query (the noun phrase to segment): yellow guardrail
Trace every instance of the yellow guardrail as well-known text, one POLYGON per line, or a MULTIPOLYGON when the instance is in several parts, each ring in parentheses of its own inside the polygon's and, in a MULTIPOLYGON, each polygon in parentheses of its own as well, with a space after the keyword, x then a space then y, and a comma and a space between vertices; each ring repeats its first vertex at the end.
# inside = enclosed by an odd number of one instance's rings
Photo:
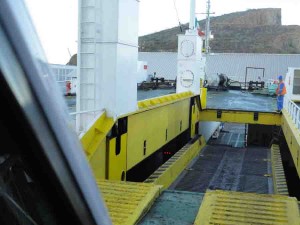
POLYGON ((139 110, 147 109, 155 107, 160 106, 167 104, 173 103, 179 100, 180 100, 194 96, 194 94, 193 93, 189 91, 190 92, 186 92, 174 94, 166 95, 154 98, 143 100, 138 102, 138 103, 139 110))
POLYGON ((281 124, 281 116, 279 113, 255 112, 246 111, 228 110, 208 109, 204 109, 206 110, 200 111, 200 121, 215 121, 220 122, 239 123, 254 124, 271 125, 275 125, 280 126, 281 124))

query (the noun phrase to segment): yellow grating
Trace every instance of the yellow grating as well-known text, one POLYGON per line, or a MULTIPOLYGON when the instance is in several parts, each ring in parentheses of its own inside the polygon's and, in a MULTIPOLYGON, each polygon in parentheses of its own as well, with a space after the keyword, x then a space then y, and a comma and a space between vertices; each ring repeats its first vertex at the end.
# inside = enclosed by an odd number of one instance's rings
POLYGON ((159 196, 160 190, 160 186, 151 184, 129 182, 98 180, 97 183, 100 189, 102 196, 104 199, 110 215, 112 221, 114 225, 132 225, 136 223, 147 211, 151 206, 155 199, 159 196))
POLYGON ((277 194, 285 195, 289 195, 288 189, 287 187, 285 175, 282 162, 279 146, 277 145, 272 145, 271 149, 272 165, 273 179, 274 189, 274 193, 277 194))
MULTIPOLYGON (((191 144, 189 143, 184 146, 175 154, 167 161, 161 166, 152 174, 151 175, 145 182, 146 183, 151 183, 155 182, 155 180, 159 177, 167 170, 179 159, 191 148, 191 144)), ((179 175, 178 173, 177 175, 179 175)))
POLYGON ((263 225, 298 225, 300 224, 298 204, 296 198, 293 198, 281 195, 269 195, 223 191, 208 191, 205 195, 200 208, 196 219, 194 223, 196 225, 250 225, 254 225, 258 224, 263 225))

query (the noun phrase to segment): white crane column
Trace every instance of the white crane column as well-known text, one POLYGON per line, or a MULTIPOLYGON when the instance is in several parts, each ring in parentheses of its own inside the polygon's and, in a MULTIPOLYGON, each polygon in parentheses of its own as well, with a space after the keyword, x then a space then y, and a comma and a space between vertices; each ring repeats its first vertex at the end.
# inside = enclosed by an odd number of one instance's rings
MULTIPOLYGON (((78 75, 79 81, 77 101, 77 111, 91 111, 99 109, 105 109, 108 116, 115 118, 119 116, 133 111, 137 109, 137 88, 136 84, 138 53, 138 0, 79 0, 79 30, 78 53, 78 75)), ((94 118, 92 114, 86 113, 77 117, 77 129, 85 129, 94 118)))
POLYGON ((202 38, 198 35, 195 12, 196 5, 195 0, 191 0, 190 17, 190 23, 189 28, 184 35, 178 35, 178 46, 177 69, 177 75, 176 92, 179 93, 188 91, 192 91, 195 94, 200 94, 200 79, 204 80, 204 76, 205 58, 202 57, 202 48, 203 42, 202 38))

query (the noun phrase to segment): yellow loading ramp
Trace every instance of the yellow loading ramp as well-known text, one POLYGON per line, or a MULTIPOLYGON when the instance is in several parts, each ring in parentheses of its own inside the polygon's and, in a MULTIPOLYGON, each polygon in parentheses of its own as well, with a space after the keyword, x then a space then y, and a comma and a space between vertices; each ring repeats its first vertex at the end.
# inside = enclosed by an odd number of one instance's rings
POLYGON ((273 180, 274 192, 276 194, 285 195, 289 195, 288 189, 287 186, 286 179, 283 166, 281 157, 280 153, 280 149, 278 145, 272 145, 271 148, 272 169, 272 175, 273 180))
POLYGON ((169 187, 176 179, 180 174, 193 159, 199 154, 206 144, 203 136, 195 138, 192 142, 188 143, 184 146, 167 161, 154 172, 145 182, 146 183, 152 183, 158 185, 162 185, 162 188, 165 189, 169 187))
POLYGON ((299 225, 300 223, 298 204, 296 198, 279 195, 256 194, 252 193, 246 193, 226 191, 221 191, 210 191, 206 192, 194 224, 199 225, 253 225, 299 225))
POLYGON ((130 182, 113 181, 103 180, 98 180, 97 183, 109 212, 111 220, 114 225, 131 225, 136 224, 141 217, 149 210, 153 203, 160 193, 161 186, 150 184, 130 182))

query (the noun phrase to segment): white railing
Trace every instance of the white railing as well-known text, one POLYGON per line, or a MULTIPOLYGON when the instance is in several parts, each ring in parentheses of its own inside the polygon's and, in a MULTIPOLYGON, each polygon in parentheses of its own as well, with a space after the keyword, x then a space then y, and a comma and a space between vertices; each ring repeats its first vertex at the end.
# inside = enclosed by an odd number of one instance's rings
POLYGON ((70 116, 72 120, 72 124, 76 130, 76 134, 77 133, 79 137, 81 134, 86 132, 88 128, 100 114, 105 111, 102 109, 92 109, 94 110, 90 110, 75 112, 69 113, 70 116), (78 123, 80 124, 77 124, 78 123))
POLYGON ((49 64, 49 66, 52 71, 52 73, 56 82, 57 82, 61 90, 64 95, 71 94, 76 94, 76 88, 77 72, 77 68, 76 66, 62 65, 53 64, 49 64), (68 81, 72 82, 71 83, 71 89, 69 90, 67 90, 67 86, 66 86, 68 81))
POLYGON ((300 129, 300 107, 291 100, 289 99, 285 99, 285 107, 289 114, 292 118, 293 121, 298 129, 300 129))

